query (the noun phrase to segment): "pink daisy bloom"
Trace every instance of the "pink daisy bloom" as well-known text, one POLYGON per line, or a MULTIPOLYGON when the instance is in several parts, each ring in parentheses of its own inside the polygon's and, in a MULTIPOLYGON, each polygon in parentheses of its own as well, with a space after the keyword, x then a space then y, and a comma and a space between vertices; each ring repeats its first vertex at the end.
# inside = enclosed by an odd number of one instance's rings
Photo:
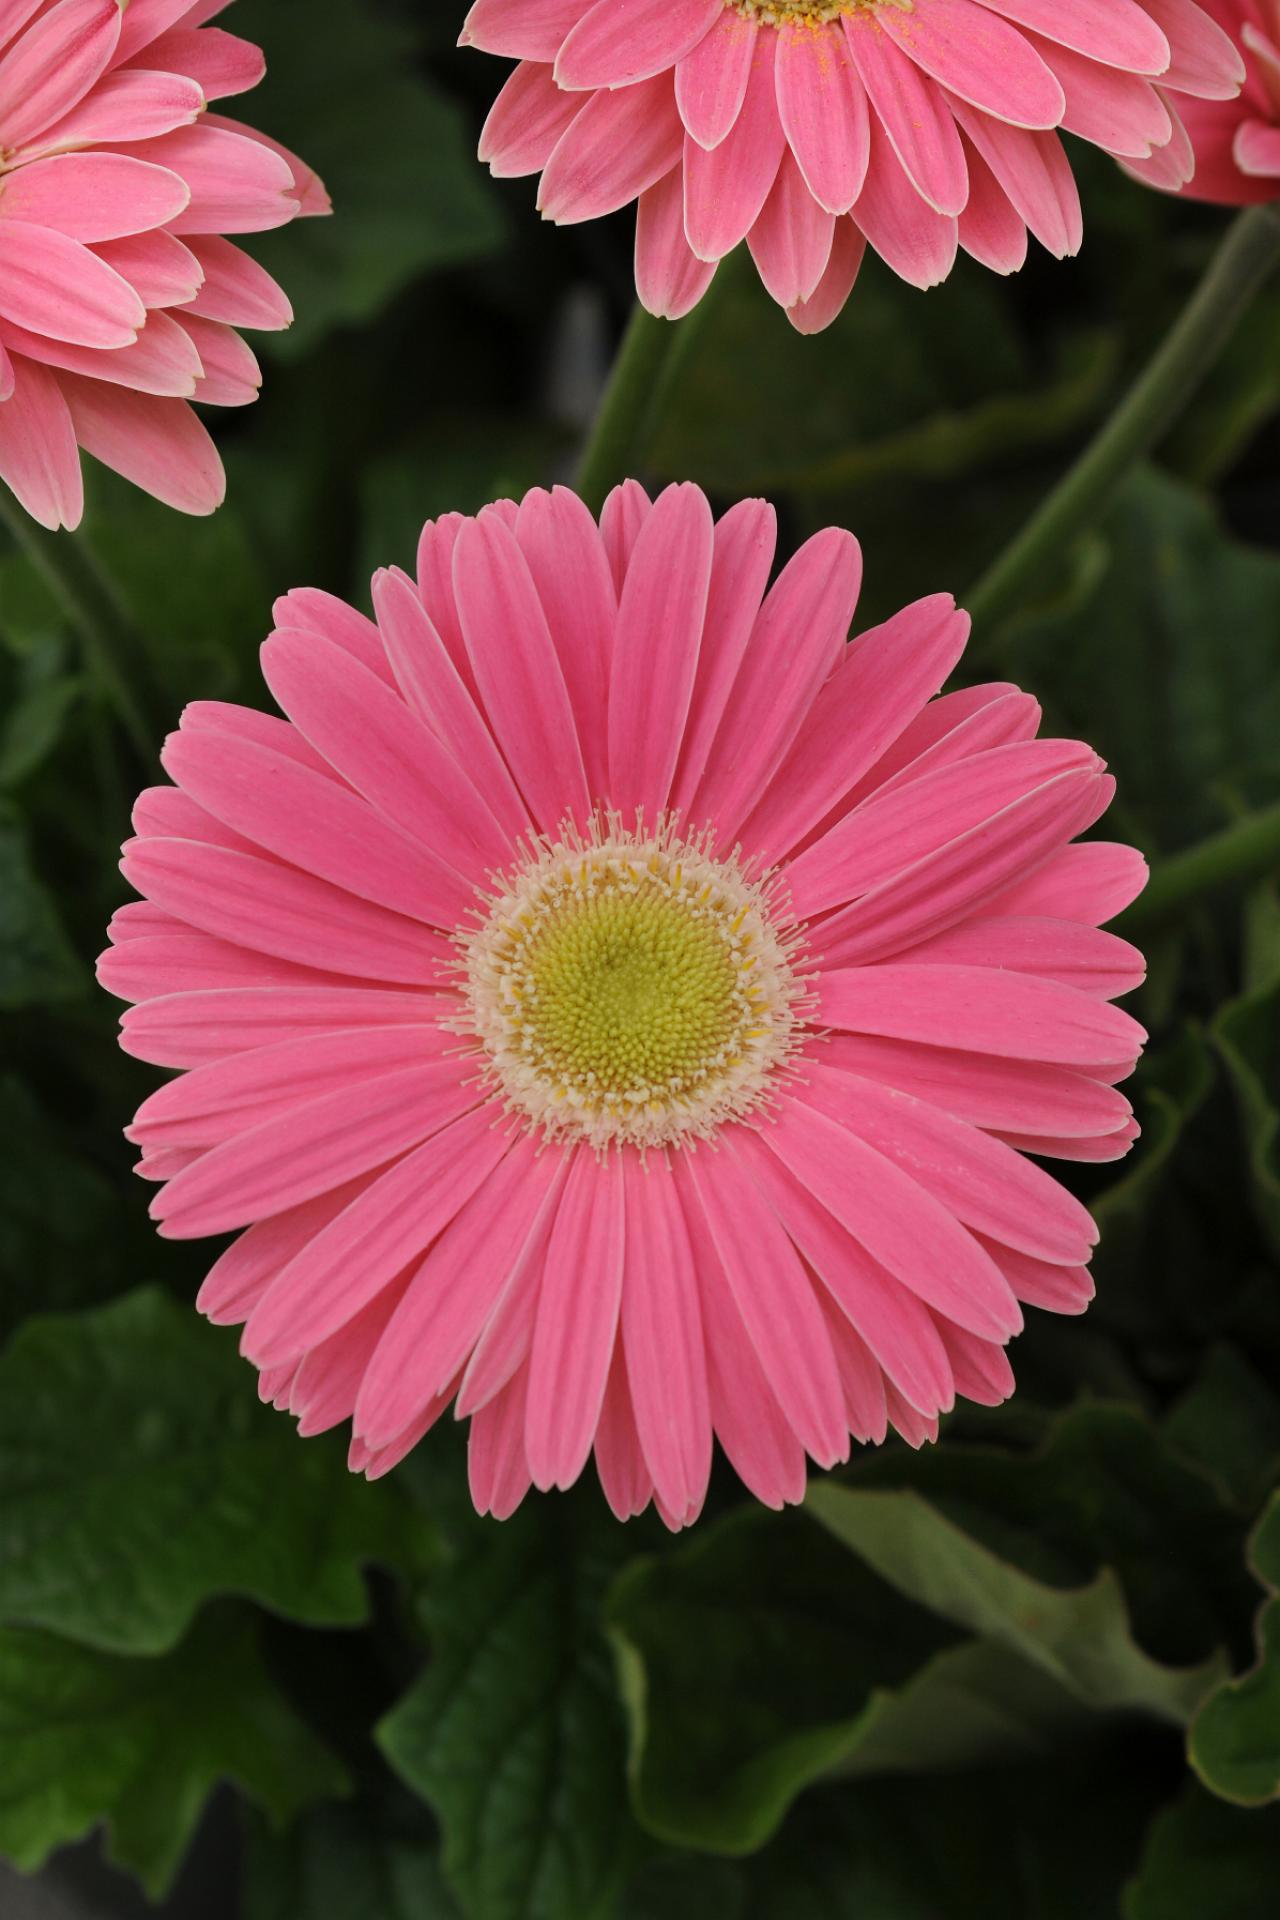
POLYGON ((226 484, 219 455, 188 401, 235 407, 257 398, 261 372, 236 327, 283 329, 292 319, 289 303, 270 275, 224 236, 260 231, 330 209, 323 186, 303 163, 256 131, 205 109, 209 102, 256 86, 265 67, 257 47, 205 22, 223 10, 223 0, 0 0, 0 477, 34 518, 49 529, 77 526, 84 510, 79 447, 156 497, 186 513, 206 514, 221 504, 226 484))
POLYGON ((1168 154, 1167 167, 1186 179, 1192 159, 1178 116, 1182 97, 1222 99, 1236 95, 1244 73, 1237 48, 1195 0, 730 0, 474 0, 461 41, 520 61, 485 125, 480 151, 496 175, 541 174, 540 210, 557 223, 583 222, 637 201, 636 278, 640 300, 652 313, 677 319, 701 299, 721 258, 746 239, 766 288, 803 332, 828 326, 847 301, 868 244, 907 282, 925 289, 948 276, 960 248, 1001 274, 1024 264, 1028 230, 1058 258, 1077 252, 1083 236, 1079 198, 1058 131, 1070 132, 1120 158, 1168 154))
POLYGON ((1246 72, 1244 90, 1237 100, 1199 100, 1185 103, 1182 116, 1196 164, 1191 182, 1170 177, 1157 156, 1149 163, 1130 167, 1137 177, 1166 190, 1180 191, 1196 199, 1236 206, 1261 203, 1280 198, 1280 0, 1200 0, 1242 51, 1246 72))
POLYGON ((771 1505, 802 1498, 807 1455, 825 1468, 893 1428, 918 1446, 959 1394, 994 1405, 1013 1389, 1006 1349, 1027 1304, 1073 1314, 1087 1306, 1095 1228, 1086 1209, 1026 1154, 1091 1162, 1120 1158, 1138 1131, 1120 1092, 1146 1036, 1111 1000, 1143 979, 1140 953, 1099 928, 1142 888, 1143 858, 1127 846, 1074 840, 1107 809, 1115 785, 1087 744, 1039 737, 1037 702, 1006 683, 935 696, 961 657, 970 624, 946 594, 923 599, 847 645, 862 569, 852 535, 833 528, 814 536, 773 580, 775 513, 752 499, 717 520, 696 486, 672 486, 655 502, 627 482, 596 520, 563 488, 427 524, 414 580, 394 569, 373 580, 374 622, 317 590, 283 597, 261 663, 284 719, 217 702, 190 705, 161 757, 174 783, 141 794, 122 870, 144 899, 116 913, 102 983, 124 1000, 123 1046, 181 1074, 145 1100, 130 1128, 162 1234, 180 1239, 243 1230, 209 1272, 198 1303, 214 1322, 239 1324, 264 1397, 296 1414, 304 1435, 353 1419, 352 1468, 384 1474, 449 1407, 470 1420, 471 1485, 478 1508, 505 1517, 528 1491, 573 1483, 591 1456, 619 1517, 655 1503, 673 1527, 701 1509, 716 1436, 747 1487, 771 1505))

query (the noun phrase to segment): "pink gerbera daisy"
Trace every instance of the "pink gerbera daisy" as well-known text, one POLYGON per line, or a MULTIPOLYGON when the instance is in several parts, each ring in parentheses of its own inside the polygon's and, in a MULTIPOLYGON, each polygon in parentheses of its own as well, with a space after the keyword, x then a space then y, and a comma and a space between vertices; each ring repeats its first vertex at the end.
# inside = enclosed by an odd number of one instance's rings
POLYGON ((1024 264, 1028 230, 1059 258, 1077 251, 1082 235, 1080 200, 1057 131, 1071 132, 1121 158, 1168 154, 1167 168, 1185 180, 1192 161, 1173 95, 1222 99, 1237 94, 1243 74, 1239 52, 1194 0, 724 0, 474 0, 461 40, 521 62, 500 95, 482 135, 481 155, 500 176, 541 172, 540 208, 557 223, 580 222, 638 202, 636 273, 640 301, 654 314, 678 318, 701 299, 720 260, 746 238, 765 286, 802 331, 828 326, 848 299, 868 243, 905 280, 924 289, 947 277, 961 248, 1001 274, 1024 264))
POLYGON ((414 581, 394 569, 373 580, 376 623, 316 590, 284 597, 261 662, 286 719, 216 702, 189 706, 161 758, 174 783, 142 793, 122 869, 146 900, 119 909, 100 978, 125 1000, 125 1049, 181 1073, 144 1102, 130 1128, 163 1234, 181 1238, 244 1230, 212 1268, 198 1303, 216 1323, 240 1323, 265 1396, 296 1414, 305 1435, 353 1418, 352 1467, 377 1476, 398 1461, 449 1405, 469 1419, 472 1489, 479 1509, 509 1515, 528 1489, 570 1485, 591 1455, 619 1516, 656 1504, 673 1527, 698 1515, 716 1436, 747 1486, 771 1505, 802 1497, 806 1455, 829 1467, 858 1440, 929 1439, 957 1393, 994 1405, 1013 1388, 1004 1346, 1022 1325, 1021 1303, 1080 1313, 1090 1297, 1091 1216, 1026 1153, 1086 1161, 1118 1159, 1138 1131, 1116 1082, 1131 1070, 1146 1036, 1111 1000, 1144 977, 1140 954, 1098 927, 1141 889, 1145 863, 1132 848, 1073 840, 1106 810, 1115 784, 1087 744, 1039 737, 1036 701, 1003 683, 933 697, 961 658, 969 623, 946 594, 926 598, 846 645, 860 581, 860 549, 846 531, 818 533, 770 584, 774 511, 748 500, 717 521, 696 486, 673 486, 654 503, 628 482, 595 519, 563 488, 427 525, 414 581))
POLYGON ((1196 166, 1189 182, 1172 175, 1158 160, 1130 167, 1137 177, 1158 187, 1181 191, 1194 198, 1238 207, 1280 199, 1280 0, 1199 0, 1242 50, 1246 73, 1244 89, 1238 100, 1199 100, 1186 103, 1182 115, 1196 166))
POLYGON ((0 0, 0 477, 36 519, 50 529, 77 526, 84 510, 79 446, 166 503, 188 513, 208 513, 221 503, 226 483, 218 453, 187 401, 237 407, 257 398, 258 363, 234 328, 285 328, 293 317, 287 299, 269 274, 223 236, 278 227, 299 215, 329 212, 325 189, 299 160, 254 130, 205 110, 208 101, 252 89, 265 71, 258 48, 206 23, 225 0, 0 0))

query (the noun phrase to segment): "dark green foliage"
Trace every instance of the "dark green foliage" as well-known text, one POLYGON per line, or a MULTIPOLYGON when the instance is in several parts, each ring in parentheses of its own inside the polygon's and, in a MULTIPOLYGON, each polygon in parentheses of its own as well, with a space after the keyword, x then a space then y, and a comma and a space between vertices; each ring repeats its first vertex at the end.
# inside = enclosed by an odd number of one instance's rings
MULTIPOLYGON (((254 1375, 190 1305, 210 1250, 154 1238, 120 1130, 156 1074, 122 1056, 91 966, 124 889, 114 866, 135 791, 158 776, 121 734, 100 680, 40 579, 0 547, 0 1851, 24 1871, 99 1826, 110 1858, 158 1894, 170 1883, 214 1786, 230 1779, 244 1802, 243 1920, 1261 1920, 1280 1875, 1280 914, 1274 876, 1231 877, 1194 907, 1134 928, 1152 967, 1135 1007, 1154 1039, 1132 1091, 1145 1133, 1124 1166, 1067 1171, 1102 1226, 1097 1302, 1080 1322, 1034 1314, 1013 1355, 1021 1391, 1000 1411, 958 1410, 935 1451, 891 1446, 813 1484, 805 1512, 765 1513, 720 1468, 707 1515, 690 1537, 611 1521, 593 1480, 498 1527, 469 1512, 461 1434, 447 1423, 386 1483, 350 1478, 340 1436, 305 1443, 256 1397, 254 1375)), ((472 155, 500 64, 454 50, 464 0, 241 0, 228 24, 266 45, 272 72, 249 114, 316 162, 339 211, 252 243, 292 292, 298 324, 260 345, 268 377, 259 406, 216 424, 232 481, 225 510, 191 523, 94 471, 85 533, 143 635, 155 746, 188 699, 267 700, 255 664, 275 594, 309 582, 365 603, 372 566, 410 563, 422 518, 565 477, 630 293, 630 220, 553 233, 535 218, 531 182, 492 184, 472 155)), ((1086 253, 1001 282, 969 264, 924 298, 872 263, 834 330, 803 342, 736 266, 662 392, 642 476, 778 497, 785 549, 834 520, 864 541, 867 624, 926 592, 964 592, 1108 409, 1176 311, 1220 232, 1220 216, 1149 194, 1085 158, 1086 253)), ((1169 443, 998 631, 978 633, 959 680, 1018 679, 1044 701, 1047 728, 1096 743, 1120 782, 1107 833, 1168 857, 1280 800, 1279 288, 1270 288, 1169 443)))

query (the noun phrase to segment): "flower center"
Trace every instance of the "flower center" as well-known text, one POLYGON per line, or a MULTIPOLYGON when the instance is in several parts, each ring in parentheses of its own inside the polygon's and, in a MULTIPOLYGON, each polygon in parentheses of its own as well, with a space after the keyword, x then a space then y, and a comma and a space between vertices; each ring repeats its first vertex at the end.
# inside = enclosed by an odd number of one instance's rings
POLYGON ((465 957, 468 1016, 464 1024, 487 1054, 489 1080, 508 1105, 553 1134, 582 1138, 602 1151, 612 1144, 663 1148, 688 1135, 708 1139, 727 1121, 765 1104, 775 1075, 794 1049, 803 985, 796 973, 800 933, 781 911, 773 882, 750 880, 735 858, 712 859, 705 839, 679 840, 665 827, 648 836, 624 832, 612 816, 595 822, 585 839, 572 831, 525 862, 491 900, 480 929, 459 936, 465 957))
POLYGON ((905 12, 913 11, 915 0, 727 0, 727 4, 746 17, 762 24, 777 27, 789 24, 825 25, 841 17, 872 11, 881 6, 891 6, 905 12))

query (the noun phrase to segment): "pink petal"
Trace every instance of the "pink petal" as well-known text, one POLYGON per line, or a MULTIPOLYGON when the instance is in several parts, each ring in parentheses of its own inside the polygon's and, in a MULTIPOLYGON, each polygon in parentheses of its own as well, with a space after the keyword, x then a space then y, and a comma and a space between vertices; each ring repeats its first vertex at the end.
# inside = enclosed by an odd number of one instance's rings
POLYGON ((928 1102, 975 1126, 998 1131, 1084 1138, 1113 1131, 1130 1118, 1130 1104, 1112 1088, 1080 1071, 874 1035, 835 1033, 822 1051, 822 1061, 928 1102))
POLYGON ((615 1518, 623 1522, 643 1512, 653 1498, 654 1486, 639 1441, 622 1350, 619 1342, 614 1349, 594 1445, 594 1454, 602 1491, 615 1518))
POLYGON ((588 0, 472 0, 458 44, 518 59, 552 61, 567 34, 583 13, 588 0))
POLYGON ((957 215, 968 199, 968 181, 963 149, 945 94, 897 45, 877 12, 872 32, 868 20, 845 16, 845 37, 877 119, 906 176, 923 199, 938 215, 957 215))
POLYGON ((609 665, 614 645, 617 600, 603 544, 592 515, 575 493, 560 485, 551 492, 535 488, 522 500, 514 532, 537 589, 567 686, 590 792, 597 797, 607 788, 606 725, 609 665))
POLYGON ((192 236, 188 245, 204 276, 197 294, 188 304, 189 312, 234 326, 276 331, 290 326, 293 318, 293 307, 271 276, 242 250, 218 235, 192 236))
POLYGON ((988 9, 969 0, 923 0, 909 21, 890 7, 875 16, 883 32, 925 73, 971 105, 1011 125, 1044 129, 1058 126, 1064 110, 1063 92, 1053 72, 1025 37, 988 9))
POLYGON ((719 145, 728 135, 741 113, 754 62, 758 29, 756 22, 725 8, 710 31, 676 66, 676 99, 682 122, 692 139, 707 151, 719 145))
POLYGON ((109 348, 130 344, 145 321, 145 310, 136 293, 122 277, 80 243, 55 230, 19 219, 0 221, 0 315, 34 332, 88 347, 109 348))
POLYGON ((83 491, 78 448, 71 416, 56 377, 44 368, 24 359, 12 362, 13 390, 0 404, 0 480, 10 487, 22 505, 39 523, 50 530, 78 527, 83 511, 83 491))
POLYGON ((666 71, 694 49, 716 23, 723 10, 722 0, 633 0, 621 11, 614 0, 588 0, 587 10, 565 38, 555 61, 555 80, 560 87, 571 90, 624 87, 666 71))
POLYGON ((471 1418, 468 1455, 469 1486, 477 1512, 503 1521, 515 1511, 532 1485, 524 1449, 528 1371, 525 1367, 504 1388, 471 1418))
POLYGON ((532 1481, 541 1490, 572 1485, 586 1463, 600 1416, 612 1356, 622 1293, 625 1223, 624 1181, 618 1156, 598 1160, 582 1148, 572 1162, 548 1245, 529 1364, 529 1389, 525 1442, 532 1481))
POLYGON ((241 1325, 279 1273, 363 1188, 365 1181, 361 1178, 261 1221, 245 1230, 213 1264, 196 1298, 197 1309, 217 1325, 241 1325))
POLYGON ((864 236, 851 217, 837 220, 831 256, 825 273, 811 297, 787 310, 787 317, 794 329, 803 336, 816 335, 831 325, 843 309, 856 282, 865 255, 866 243, 864 236))
POLYGON ((637 208, 635 271, 638 298, 646 310, 657 317, 673 320, 681 319, 700 301, 715 275, 716 264, 700 261, 689 246, 684 229, 683 170, 679 165, 640 195, 637 208))
POLYGON ((419 993, 358 987, 264 985, 174 992, 130 1009, 121 1020, 121 1047, 130 1055, 162 1066, 190 1068, 295 1037, 316 1038, 339 1030, 400 1025, 436 1018, 455 1003, 419 993))
POLYGON ((557 143, 584 105, 582 98, 563 92, 556 86, 550 65, 525 62, 516 68, 496 98, 479 136, 478 157, 497 178, 519 177, 540 172, 548 163, 557 143))
POLYGON ((68 112, 104 72, 120 39, 122 11, 117 0, 60 0, 22 34, 0 58, 0 149, 15 149, 68 112))
POLYGON ((920 197, 877 122, 873 125, 867 177, 852 216, 874 250, 899 277, 923 291, 945 279, 953 268, 958 242, 955 216, 939 214, 920 197))
POLYGON ((543 217, 559 224, 575 224, 619 210, 671 170, 679 159, 683 134, 669 73, 618 91, 594 93, 558 141, 543 171, 538 201, 543 217))
POLYGON ((184 401, 107 388, 97 381, 66 373, 59 382, 69 405, 80 445, 94 457, 175 510, 199 516, 214 512, 225 498, 225 476, 219 455, 202 423, 184 401))
POLYGON ((772 191, 748 237, 749 248, 767 292, 784 309, 798 306, 814 295, 830 260, 836 222, 814 199, 789 151, 783 157, 772 191))
POLYGON ((990 914, 1028 916, 1043 915, 1072 920, 1097 927, 1117 916, 1141 894, 1150 876, 1146 860, 1136 848, 1096 840, 1085 844, 1062 847, 1038 869, 987 901, 984 911, 990 914))
POLYGON ((852 62, 849 45, 836 23, 820 34, 805 25, 782 28, 776 65, 777 104, 787 141, 811 194, 821 207, 836 215, 847 213, 857 200, 865 180, 870 141, 867 93, 852 62))
POLYGON ((696 672, 711 577, 714 527, 710 506, 699 488, 689 484, 669 487, 659 498, 636 543, 620 598, 609 688, 608 727, 610 800, 626 814, 640 809, 651 822, 666 805, 676 765, 696 672))
POLYGON ((710 151, 688 136, 684 138, 685 230, 693 252, 704 261, 719 261, 744 239, 759 215, 773 185, 786 144, 776 102, 774 79, 775 34, 761 33, 756 40, 744 103, 729 133, 710 151))
POLYGON ((256 45, 220 29, 198 29, 178 25, 148 44, 144 57, 145 67, 190 76, 200 87, 207 102, 252 90, 261 82, 267 68, 264 56, 256 45))

